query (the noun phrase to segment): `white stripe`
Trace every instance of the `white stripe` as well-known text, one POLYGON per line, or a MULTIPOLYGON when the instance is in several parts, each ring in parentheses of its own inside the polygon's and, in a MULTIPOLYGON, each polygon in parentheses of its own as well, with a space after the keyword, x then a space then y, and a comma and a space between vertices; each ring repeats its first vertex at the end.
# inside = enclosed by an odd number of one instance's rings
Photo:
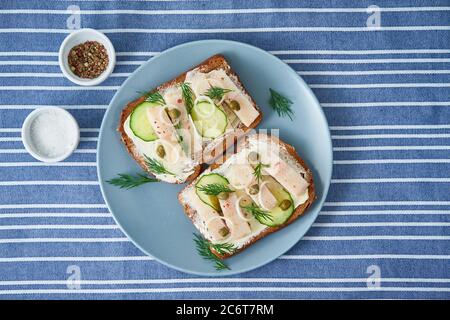
POLYGON ((0 295, 13 295, 36 294, 106 294, 129 293, 165 293, 204 292, 212 292, 216 293, 221 292, 450 292, 450 288, 444 287, 371 287, 219 287, 184 287, 180 288, 138 288, 116 289, 79 289, 74 290, 70 289, 38 289, 16 290, 1 290, 0 295))
MULTIPOLYGON (((78 280, 73 282, 82 285, 120 285, 143 284, 158 284, 203 283, 365 283, 367 282, 367 278, 225 278, 199 278, 177 279, 119 279, 97 280, 78 280)), ((371 278, 371 280, 375 281, 395 283, 449 283, 450 279, 440 278, 371 278)), ((40 285, 65 285, 69 282, 66 280, 14 280, 10 281, 0 281, 0 286, 17 286, 40 285)))
MULTIPOLYGON (((206 34, 229 33, 255 33, 278 32, 369 32, 392 31, 445 31, 450 30, 450 26, 444 25, 430 25, 426 26, 383 26, 378 28, 358 27, 279 27, 247 28, 200 28, 198 29, 192 28, 151 29, 139 28, 103 29, 99 29, 99 31, 107 34, 118 33, 133 33, 166 34, 206 34)), ((70 30, 66 29, 26 28, 0 28, 0 33, 37 33, 60 34, 65 34, 70 33, 70 30)))
POLYGON ((281 50, 267 51, 276 55, 333 55, 367 55, 400 54, 446 54, 450 53, 450 50, 446 49, 392 49, 378 50, 373 50, 281 50))
POLYGON ((423 74, 427 75, 432 74, 450 74, 450 70, 369 70, 371 71, 363 70, 357 71, 297 71, 298 74, 302 76, 324 75, 333 76, 354 76, 377 75, 392 75, 413 74, 423 74))
POLYGON ((435 124, 437 125, 430 124, 426 124, 424 125, 375 125, 353 126, 330 126, 330 130, 337 130, 335 131, 342 130, 376 130, 381 129, 379 130, 413 129, 450 129, 450 124, 435 124))
POLYGON ((91 243, 114 242, 129 242, 128 238, 9 238, 7 239, 0 239, 0 244, 5 244, 26 243, 91 243))
MULTIPOLYGON (((315 89, 337 89, 341 88, 354 89, 359 89, 384 88, 419 88, 426 87, 424 88, 432 87, 430 88, 450 87, 450 83, 374 83, 370 84, 309 84, 309 87, 315 89)), ((33 90, 53 91, 101 91, 118 90, 121 86, 96 86, 92 87, 82 86, 1 86, 0 89, 2 91, 33 90)))
MULTIPOLYGON (((450 222, 371 222, 369 223, 314 223, 312 227, 342 228, 357 227, 441 227, 450 226, 450 222)), ((68 229, 72 230, 83 229, 103 229, 120 229, 117 225, 70 225, 58 225, 48 224, 46 225, 4 225, 0 226, 0 230, 55 230, 62 229, 60 230, 68 229)), ((4 215, 0 214, 0 218, 4 215)), ((28 216, 26 213, 24 216, 28 216)))
POLYGON ((325 202, 323 206, 410 206, 408 205, 416 206, 414 205, 421 206, 450 206, 450 201, 362 201, 360 202, 325 202))
MULTIPOLYGON (((421 260, 425 259, 436 260, 450 260, 450 255, 433 255, 411 254, 366 254, 364 255, 283 255, 279 257, 279 259, 290 260, 341 260, 386 259, 406 259, 421 260)), ((131 261, 150 261, 154 259, 148 256, 127 256, 79 257, 63 256, 65 257, 0 257, 0 263, 32 262, 66 262, 70 261, 87 262, 98 262, 131 261)))
POLYGON ((417 164, 440 163, 450 163, 450 159, 367 159, 363 160, 334 160, 333 163, 337 165, 343 165, 364 164, 417 164))
POLYGON ((322 211, 319 213, 320 215, 339 216, 349 216, 370 215, 426 215, 430 214, 437 215, 450 215, 450 210, 365 210, 363 211, 322 211))
POLYGON ((450 138, 450 134, 365 134, 363 135, 332 135, 332 139, 339 140, 346 140, 367 139, 398 139, 409 138, 422 139, 450 138))
MULTIPOLYGON (((246 8, 244 9, 219 9, 197 10, 188 9, 180 10, 143 10, 121 9, 117 9, 85 10, 80 10, 80 14, 85 15, 110 15, 114 14, 143 15, 211 15, 234 14, 251 14, 274 13, 367 13, 367 8, 246 8)), ((440 6, 435 7, 381 7, 377 10, 381 12, 406 12, 441 11, 449 11, 450 7, 440 6)), ((66 15, 70 13, 66 10, 36 9, 6 9, 0 10, 0 14, 45 14, 66 15)))
MULTIPOLYGON (((412 240, 416 241, 423 240, 450 240, 450 236, 432 236, 410 235, 403 235, 399 236, 389 235, 371 235, 367 236, 305 236, 300 240, 309 241, 350 241, 373 240, 412 240)), ((75 242, 80 243, 117 242, 129 242, 128 238, 10 238, 6 239, 0 239, 0 244, 30 243, 71 243, 75 242)))
MULTIPOLYGON (((9 133, 14 132, 19 133, 21 132, 21 128, 0 128, 0 132, 4 132, 9 133)), ((80 132, 99 132, 100 129, 98 128, 80 128, 80 132)))
POLYGON ((98 257, 75 257, 65 256, 63 257, 0 257, 0 263, 31 262, 65 262, 69 261, 90 262, 103 262, 126 261, 150 261, 154 259, 148 256, 114 256, 106 257, 108 256, 98 257))
POLYGON ((52 181, 48 180, 50 181, 0 181, 0 186, 24 186, 45 185, 77 185, 75 186, 82 185, 99 185, 99 181, 66 181, 60 180, 56 181, 52 181))
POLYGON ((399 102, 395 101, 393 102, 371 102, 349 103, 321 103, 322 108, 323 107, 380 107, 410 107, 422 106, 426 107, 431 106, 450 106, 450 101, 434 101, 412 102, 407 101, 405 102, 399 102))
POLYGON ((367 84, 309 84, 309 88, 320 89, 361 89, 382 88, 427 88, 432 87, 430 88, 450 87, 450 83, 369 83, 367 84))
POLYGON ((438 146, 423 145, 425 146, 374 146, 352 147, 333 147, 333 151, 385 151, 406 150, 450 150, 450 146, 436 145, 438 146))
POLYGON ((284 62, 292 64, 359 64, 388 63, 446 63, 450 62, 450 59, 446 58, 389 58, 385 59, 283 59, 284 62))
MULTIPOLYGON (((26 78, 31 77, 55 78, 64 78, 64 75, 61 73, 31 73, 23 72, 21 73, 0 73, 0 77, 22 77, 26 78)), ((131 75, 131 73, 113 73, 109 76, 112 77, 127 77, 131 75)))
MULTIPOLYGON (((367 64, 378 63, 382 64, 393 63, 450 63, 450 58, 387 58, 383 59, 371 58, 369 59, 281 59, 283 62, 291 64, 367 64)), ((28 65, 51 66, 55 66, 59 65, 58 61, 23 60, 0 60, 0 65, 28 65)), ((116 62, 116 65, 141 65, 148 60, 122 60, 116 62)), ((359 75, 362 72, 371 72, 374 74, 378 74, 373 72, 384 72, 384 70, 378 70, 374 71, 357 71, 359 75)), ((339 71, 342 72, 357 72, 355 71, 339 71)), ((421 72, 427 73, 427 70, 421 72)), ((333 73, 338 71, 329 71, 333 73)), ((445 73, 446 69, 441 72, 445 73)), ((321 72, 328 72, 326 71, 318 71, 321 72)))
POLYGON ((22 61, 10 60, 11 61, 5 60, 7 61, 0 61, 0 65, 40 65, 51 66, 55 66, 59 65, 58 61, 46 61, 26 60, 22 61))
POLYGON ((66 213, 0 213, 0 219, 5 218, 45 218, 49 217, 68 218, 75 218, 73 217, 80 218, 112 218, 112 215, 109 213, 75 213, 70 212, 66 213))
POLYGON ((0 226, 0 230, 32 230, 61 229, 87 229, 85 230, 94 229, 118 229, 120 228, 116 225, 61 225, 54 225, 51 224, 47 225, 10 225, 0 226))
POLYGON ((450 178, 363 178, 361 179, 331 179, 331 183, 341 184, 346 183, 344 184, 363 183, 450 183, 450 178))
MULTIPOLYGON (((450 74, 450 70, 373 70, 371 71, 297 71, 298 74, 302 76, 327 75, 330 76, 353 76, 376 75, 391 75, 414 74, 423 74, 427 75, 436 74, 450 74)), ((31 77, 36 78, 40 77, 45 78, 64 78, 64 75, 60 73, 39 73, 19 72, 14 73, 0 73, 0 77, 22 77, 26 78, 31 77)), ((128 73, 124 72, 125 73, 112 73, 110 77, 120 78, 118 77, 128 77, 132 74, 129 71, 128 73)), ((119 65, 140 65, 142 62, 134 63, 120 62, 119 65)))
MULTIPOLYGON (((8 56, 6 57, 13 56, 52 56, 56 57, 58 56, 58 52, 53 52, 45 51, 47 52, 41 51, 31 51, 27 52, 17 51, 2 51, 4 52, 0 52, 0 56, 8 56)), ((0 14, 2 14, 3 10, 0 10, 0 14)))
POLYGON ((0 109, 12 109, 16 110, 27 109, 34 109, 42 107, 50 107, 54 106, 59 107, 66 109, 89 109, 87 110, 94 109, 105 109, 109 106, 107 105, 1 105, 0 103, 0 109))
POLYGON ((91 87, 83 86, 1 86, 0 91, 18 91, 16 90, 23 91, 27 90, 58 91, 93 91, 118 90, 121 86, 95 86, 91 87))
POLYGON ((312 227, 340 228, 355 227, 443 227, 450 226, 450 222, 364 222, 362 223, 314 223, 312 227))
POLYGON ((48 167, 46 166, 53 167, 85 167, 92 166, 92 167, 96 166, 96 162, 59 162, 55 163, 33 162, 0 162, 0 167, 36 167, 34 166, 41 167, 48 167))
POLYGON ((450 255, 432 255, 410 254, 367 254, 365 255, 317 255, 313 256, 307 255, 284 255, 278 258, 280 259, 295 260, 348 260, 371 259, 409 259, 420 260, 425 259, 448 260, 450 259, 450 255))
MULTIPOLYGON (((25 150, 27 149, 0 149, 0 154, 5 153, 3 154, 8 154, 25 153, 29 153, 25 150)), ((96 149, 77 149, 73 152, 76 153, 96 153, 96 149)))
MULTIPOLYGON (((22 140, 22 138, 20 137, 0 137, 0 142, 21 142, 22 140)), ((80 137, 80 141, 83 142, 97 142, 98 140, 98 138, 96 137, 80 137)))
MULTIPOLYGON (((273 50, 268 52, 275 55, 365 55, 404 54, 450 54, 450 49, 387 49, 385 50, 273 50)), ((6 51, 0 52, 0 56, 50 56, 57 57, 59 52, 41 51, 30 51, 26 52, 20 51, 6 51)), ((120 52, 116 52, 116 56, 156 56, 162 52, 157 51, 124 51, 120 52)), ((0 9, 0 15, 2 12, 0 9)), ((142 12, 140 9, 138 12, 142 12)))
POLYGON ((372 240, 412 240, 416 241, 421 240, 450 240, 450 236, 434 236, 412 235, 366 235, 364 236, 305 236, 300 240, 313 241, 349 241, 372 240))
POLYGON ((74 208, 78 209, 81 208, 85 208, 89 209, 96 208, 107 208, 106 204, 53 204, 44 203, 40 204, 0 204, 0 209, 34 209, 41 208, 45 209, 50 208, 63 208, 67 209, 74 208))

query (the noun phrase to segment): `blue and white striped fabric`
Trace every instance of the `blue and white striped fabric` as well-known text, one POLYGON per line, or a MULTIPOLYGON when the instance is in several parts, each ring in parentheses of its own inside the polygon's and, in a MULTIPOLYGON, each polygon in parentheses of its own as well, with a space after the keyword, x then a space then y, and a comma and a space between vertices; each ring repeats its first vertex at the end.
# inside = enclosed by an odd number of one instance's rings
POLYGON ((159 1, 32 1, 2 0, 0 4, 0 299, 101 299, 246 298, 450 298, 450 4, 448 0, 394 0, 274 1, 267 0, 159 1), (103 201, 97 181, 95 161, 97 136, 105 109, 116 90, 131 72, 152 56, 172 46, 189 41, 215 38, 242 41, 272 52, 291 65, 313 89, 324 109, 332 131, 335 163, 332 183, 326 204, 307 236, 285 255, 262 268, 231 278, 201 278, 174 271, 146 257, 126 239, 114 222, 103 201), (98 87, 85 88, 74 85, 63 77, 58 67, 57 54, 61 41, 79 21, 84 26, 101 30, 112 40, 118 54, 117 66, 112 76, 98 87), (62 163, 51 165, 38 162, 25 152, 19 135, 22 122, 33 109, 42 106, 62 106, 75 116, 81 128, 81 142, 74 155, 62 163))

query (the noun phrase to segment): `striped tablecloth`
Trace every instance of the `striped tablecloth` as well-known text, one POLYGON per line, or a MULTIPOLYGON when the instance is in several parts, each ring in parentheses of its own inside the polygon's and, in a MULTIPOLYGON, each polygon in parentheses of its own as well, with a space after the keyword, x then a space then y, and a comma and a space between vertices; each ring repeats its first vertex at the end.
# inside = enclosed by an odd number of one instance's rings
POLYGON ((30 1, 2 0, 0 4, 0 299, 44 299, 149 298, 154 299, 191 298, 450 298, 450 4, 448 0, 426 1, 359 0, 313 1, 226 0, 200 1, 30 1), (118 87, 142 62, 172 46, 189 41, 214 38, 242 41, 270 51, 291 65, 314 90, 327 116, 332 133, 335 159, 332 185, 324 208, 305 238, 284 256, 261 268, 232 278, 201 278, 174 271, 144 256, 117 227, 103 201, 96 176, 96 148, 98 132, 105 109, 118 87), (116 47, 118 62, 113 75, 99 87, 85 88, 74 85, 62 76, 56 59, 59 45, 70 30, 81 26, 98 29, 106 33, 116 47), (73 114, 81 126, 81 141, 76 153, 64 162, 51 165, 38 162, 25 152, 20 136, 22 121, 33 109, 42 106, 61 106, 73 114))

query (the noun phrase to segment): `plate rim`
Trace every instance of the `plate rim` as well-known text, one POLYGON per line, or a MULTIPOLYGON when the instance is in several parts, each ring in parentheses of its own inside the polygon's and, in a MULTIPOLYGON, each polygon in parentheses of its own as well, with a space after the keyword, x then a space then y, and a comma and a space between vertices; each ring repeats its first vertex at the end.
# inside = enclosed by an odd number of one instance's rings
POLYGON ((98 181, 103 199, 114 220, 120 229, 133 244, 146 255, 154 259, 158 262, 168 267, 187 274, 212 277, 223 277, 235 275, 251 271, 261 267, 272 262, 292 248, 296 244, 300 241, 309 230, 316 219, 327 197, 333 172, 333 158, 334 158, 331 134, 328 122, 322 107, 316 96, 312 90, 303 79, 300 75, 299 75, 286 63, 276 56, 267 51, 255 46, 242 42, 232 40, 212 39, 206 39, 187 42, 171 47, 150 58, 132 72, 121 85, 112 98, 103 116, 99 132, 96 154, 96 168, 98 181), (203 44, 206 43, 223 43, 239 45, 258 51, 262 54, 276 59, 288 67, 291 73, 293 72, 311 96, 319 108, 319 112, 326 124, 326 134, 329 141, 331 159, 330 168, 330 175, 324 183, 323 196, 318 205, 316 216, 307 227, 305 233, 298 238, 298 240, 284 250, 280 255, 276 255, 265 261, 239 270, 227 270, 223 272, 212 271, 208 272, 197 271, 188 269, 174 265, 159 258, 154 256, 150 253, 134 240, 132 236, 127 232, 119 222, 114 213, 107 198, 103 185, 104 181, 101 174, 100 165, 100 160, 101 156, 99 151, 102 145, 102 139, 105 129, 104 130, 106 116, 111 110, 111 106, 118 97, 119 91, 129 82, 133 75, 146 66, 151 61, 160 59, 164 54, 187 47, 203 44))

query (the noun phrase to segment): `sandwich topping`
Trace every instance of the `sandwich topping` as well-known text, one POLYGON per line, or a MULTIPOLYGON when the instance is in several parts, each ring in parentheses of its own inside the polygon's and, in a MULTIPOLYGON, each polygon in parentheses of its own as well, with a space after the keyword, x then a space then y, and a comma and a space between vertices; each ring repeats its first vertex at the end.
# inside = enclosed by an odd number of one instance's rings
POLYGON ((197 165, 204 161, 203 157, 207 147, 212 150, 234 132, 249 126, 258 118, 259 112, 252 103, 251 98, 242 91, 239 87, 237 79, 233 79, 222 69, 204 73, 198 69, 194 69, 186 74, 186 80, 179 85, 170 87, 160 92, 156 91, 147 95, 147 100, 136 107, 125 121, 124 126, 125 133, 133 142, 141 156, 156 161, 167 170, 160 170, 156 172, 149 169, 157 178, 169 182, 183 182, 194 172, 197 165))
POLYGON ((207 240, 213 243, 228 243, 237 248, 242 247, 267 228, 282 225, 287 222, 294 212, 296 208, 307 201, 309 196, 309 174, 285 148, 268 136, 264 135, 254 135, 247 137, 246 147, 229 157, 223 164, 212 170, 208 170, 199 177, 195 184, 188 187, 182 194, 183 200, 191 206, 195 211, 194 223, 207 240))

